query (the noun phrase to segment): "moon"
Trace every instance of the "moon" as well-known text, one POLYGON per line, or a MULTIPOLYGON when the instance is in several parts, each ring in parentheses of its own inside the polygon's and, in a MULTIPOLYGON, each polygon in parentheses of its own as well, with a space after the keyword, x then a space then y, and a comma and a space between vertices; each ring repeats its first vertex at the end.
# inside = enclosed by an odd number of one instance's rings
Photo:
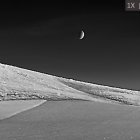
POLYGON ((83 39, 84 37, 84 31, 82 30, 80 35, 80 39, 83 39))

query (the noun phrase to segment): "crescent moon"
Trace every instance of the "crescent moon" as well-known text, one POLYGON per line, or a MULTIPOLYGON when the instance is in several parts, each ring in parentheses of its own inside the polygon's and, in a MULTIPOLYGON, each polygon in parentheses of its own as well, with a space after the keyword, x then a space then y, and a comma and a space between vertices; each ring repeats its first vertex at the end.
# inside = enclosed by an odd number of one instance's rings
POLYGON ((84 37, 84 31, 81 31, 80 39, 83 39, 84 37))

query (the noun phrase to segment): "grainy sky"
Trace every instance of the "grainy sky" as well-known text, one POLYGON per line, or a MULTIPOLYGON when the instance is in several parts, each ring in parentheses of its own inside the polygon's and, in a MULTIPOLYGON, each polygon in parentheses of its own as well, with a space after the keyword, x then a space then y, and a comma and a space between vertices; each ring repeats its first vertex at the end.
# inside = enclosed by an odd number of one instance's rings
POLYGON ((139 12, 127 12, 126 13, 123 0, 117 0, 116 2, 106 1, 91 3, 86 2, 76 3, 46 3, 24 3, 24 1, 17 3, 6 3, 0 6, 0 62, 45 73, 89 82, 100 84, 132 89, 140 90, 140 16, 139 12), (79 39, 81 30, 85 31, 85 36, 83 40, 79 39))

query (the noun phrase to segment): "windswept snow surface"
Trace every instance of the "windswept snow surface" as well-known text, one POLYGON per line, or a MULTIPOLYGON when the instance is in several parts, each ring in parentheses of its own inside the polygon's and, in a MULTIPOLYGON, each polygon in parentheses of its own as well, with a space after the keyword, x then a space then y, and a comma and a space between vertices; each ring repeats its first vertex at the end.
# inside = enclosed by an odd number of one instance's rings
POLYGON ((79 99, 90 100, 91 97, 86 96, 86 94, 80 91, 78 91, 70 87, 69 87, 57 80, 58 79, 54 76, 49 75, 41 73, 28 70, 7 65, 1 64, 0 65, 0 100, 13 100, 22 99, 26 100, 35 99, 57 100, 75 99, 79 99))
POLYGON ((47 101, 43 100, 29 100, 31 101, 27 100, 23 100, 21 101, 17 100, 15 101, 6 101, 0 102, 0 120, 11 117, 12 116, 24 111, 31 109, 40 105, 45 102, 47 101))
POLYGON ((35 99, 56 100, 75 100, 73 99, 80 100, 99 101, 112 102, 121 103, 129 105, 136 105, 136 106, 140 105, 140 92, 131 90, 116 88, 105 86, 98 85, 84 82, 82 82, 70 79, 63 78, 46 74, 41 73, 16 67, 3 64, 0 64, 0 100, 30 100, 35 99))
POLYGON ((132 105, 136 105, 136 106, 140 105, 140 92, 138 91, 129 90, 125 89, 117 88, 113 87, 105 86, 94 84, 83 82, 77 81, 70 79, 70 80, 63 78, 59 78, 59 82, 60 81, 66 85, 73 88, 78 90, 79 91, 83 91, 81 92, 87 93, 88 96, 98 99, 107 101, 107 102, 109 101, 123 104, 132 105))

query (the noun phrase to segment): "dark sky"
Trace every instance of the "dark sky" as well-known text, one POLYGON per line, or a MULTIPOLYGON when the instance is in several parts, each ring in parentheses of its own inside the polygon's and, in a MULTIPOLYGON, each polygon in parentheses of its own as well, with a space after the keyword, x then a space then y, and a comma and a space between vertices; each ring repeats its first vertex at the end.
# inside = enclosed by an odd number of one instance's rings
POLYGON ((0 62, 6 64, 12 65, 49 74, 95 83, 99 84, 131 89, 140 90, 140 12, 126 12, 124 3, 122 0, 118 0, 114 2, 109 1, 103 1, 92 3, 85 2, 77 3, 59 2, 47 3, 25 3, 24 1, 17 3, 9 3, 1 4, 0 9, 0 62), (79 39, 81 30, 85 31, 85 36, 83 40, 79 39))

